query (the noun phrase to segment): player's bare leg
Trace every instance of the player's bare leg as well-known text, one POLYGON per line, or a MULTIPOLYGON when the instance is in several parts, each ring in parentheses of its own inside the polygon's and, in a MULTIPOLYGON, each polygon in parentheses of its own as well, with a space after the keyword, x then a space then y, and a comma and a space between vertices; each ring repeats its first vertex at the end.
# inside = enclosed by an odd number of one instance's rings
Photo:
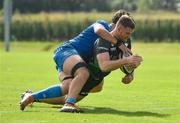
POLYGON ((82 112, 75 104, 77 100, 78 94, 79 96, 80 91, 86 82, 89 76, 89 72, 84 61, 78 55, 75 55, 71 56, 65 60, 63 66, 63 70, 66 74, 70 74, 74 76, 74 77, 69 86, 69 89, 65 105, 64 105, 60 111, 63 112, 82 112))
POLYGON ((64 96, 62 93, 62 89, 60 85, 54 85, 52 86, 51 86, 47 88, 34 93, 30 93, 28 92, 24 93, 23 97, 22 95, 22 100, 20 102, 20 110, 23 111, 27 105, 28 105, 34 102, 41 102, 43 100, 58 98, 64 96))

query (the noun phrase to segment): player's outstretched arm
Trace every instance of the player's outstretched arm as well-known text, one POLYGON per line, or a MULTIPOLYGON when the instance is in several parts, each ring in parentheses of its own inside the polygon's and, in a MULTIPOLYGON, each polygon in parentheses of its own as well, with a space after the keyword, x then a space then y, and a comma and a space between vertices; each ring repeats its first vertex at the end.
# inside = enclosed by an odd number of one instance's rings
POLYGON ((121 67, 125 65, 131 64, 129 65, 135 65, 143 60, 142 59, 142 58, 138 56, 133 56, 135 55, 126 58, 115 60, 110 60, 110 57, 108 52, 103 52, 105 53, 99 53, 97 56, 97 60, 100 68, 103 72, 107 72, 112 71, 121 67))

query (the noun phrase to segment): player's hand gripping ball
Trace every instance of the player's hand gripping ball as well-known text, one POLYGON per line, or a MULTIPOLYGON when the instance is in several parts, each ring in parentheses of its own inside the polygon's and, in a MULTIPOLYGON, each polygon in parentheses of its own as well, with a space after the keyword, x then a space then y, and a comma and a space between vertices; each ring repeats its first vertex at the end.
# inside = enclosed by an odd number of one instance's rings
MULTIPOLYGON (((126 74, 132 74, 134 72, 134 68, 129 67, 131 66, 125 65, 121 67, 120 66, 121 71, 126 74)), ((124 58, 131 56, 131 54, 123 54, 123 52, 119 52, 119 58, 123 59, 124 58)))

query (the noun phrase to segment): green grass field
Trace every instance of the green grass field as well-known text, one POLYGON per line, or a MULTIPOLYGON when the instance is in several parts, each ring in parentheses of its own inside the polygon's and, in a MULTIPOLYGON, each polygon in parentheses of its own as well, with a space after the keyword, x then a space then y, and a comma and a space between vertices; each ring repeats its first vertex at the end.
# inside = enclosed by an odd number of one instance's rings
POLYGON ((155 123, 153 122, 161 123, 180 122, 180 44, 176 43, 171 44, 169 43, 156 43, 152 44, 138 43, 133 43, 133 52, 143 56, 144 61, 135 73, 135 79, 131 84, 127 85, 123 84, 120 82, 123 75, 119 70, 112 72, 105 80, 104 88, 102 92, 90 95, 78 104, 86 112, 81 114, 63 113, 58 112, 59 106, 39 103, 35 103, 33 108, 27 107, 23 113, 19 109, 20 94, 29 88, 35 91, 43 89, 51 85, 58 83, 57 73, 55 69, 55 65, 52 58, 53 50, 59 43, 29 43, 25 42, 21 43, 15 42, 11 43, 11 51, 8 53, 4 52, 2 41, 0 44, 0 122, 14 122, 18 123, 23 122, 73 122, 80 123, 93 122, 99 123, 103 122, 108 123, 114 122, 125 123, 140 123, 155 123))

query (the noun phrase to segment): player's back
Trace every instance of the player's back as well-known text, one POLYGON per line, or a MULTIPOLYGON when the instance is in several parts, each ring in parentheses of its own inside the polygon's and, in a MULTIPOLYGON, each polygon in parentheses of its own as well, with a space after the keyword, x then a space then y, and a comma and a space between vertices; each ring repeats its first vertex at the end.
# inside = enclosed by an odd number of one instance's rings
MULTIPOLYGON (((76 37, 68 41, 68 43, 72 45, 78 52, 81 57, 82 57, 87 63, 92 56, 93 54, 93 47, 95 42, 99 36, 94 32, 94 28, 93 27, 95 23, 93 24, 91 25, 83 31, 76 37)), ((106 24, 106 22, 102 20, 98 20, 96 23, 99 23, 104 26, 106 30, 110 31, 110 27, 109 26, 107 22, 106 24)))

